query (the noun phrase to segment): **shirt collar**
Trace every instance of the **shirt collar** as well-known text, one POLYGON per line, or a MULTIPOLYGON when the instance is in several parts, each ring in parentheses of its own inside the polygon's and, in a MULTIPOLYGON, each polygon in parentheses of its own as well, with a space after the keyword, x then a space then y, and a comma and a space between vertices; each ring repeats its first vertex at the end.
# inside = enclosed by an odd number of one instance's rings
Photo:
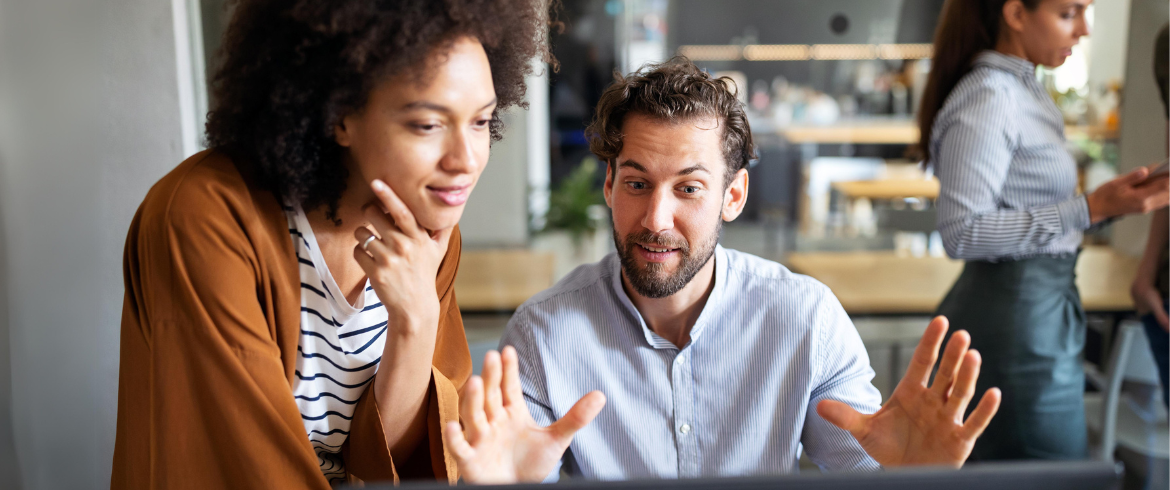
MULTIPOLYGON (((690 333, 690 344, 695 343, 703 332, 707 329, 707 325, 718 320, 718 311, 724 297, 727 286, 727 255, 725 249, 717 243, 715 251, 711 259, 715 261, 714 285, 698 318, 690 333)), ((678 349, 674 344, 655 333, 648 327, 643 318, 626 293, 621 278, 621 264, 620 259, 615 252, 612 264, 612 287, 619 300, 637 320, 649 345, 656 349, 678 349)))
POLYGON ((984 50, 978 54, 973 62, 972 66, 987 66, 1009 72, 1026 79, 1035 79, 1036 75, 1036 68, 1034 64, 1024 59, 1014 56, 1009 55, 993 50, 984 50))

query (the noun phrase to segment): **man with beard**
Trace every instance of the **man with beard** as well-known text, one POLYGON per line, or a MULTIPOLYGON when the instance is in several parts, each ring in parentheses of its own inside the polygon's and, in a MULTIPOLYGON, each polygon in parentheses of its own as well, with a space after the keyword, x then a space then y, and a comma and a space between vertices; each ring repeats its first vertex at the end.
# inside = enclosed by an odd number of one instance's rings
MULTIPOLYGON (((489 353, 482 382, 475 379, 462 412, 466 439, 452 443, 455 458, 463 459, 494 450, 501 460, 527 460, 529 475, 500 475, 499 480, 556 478, 559 470, 594 479, 671 478, 795 472, 802 450, 824 470, 849 470, 924 464, 960 466, 999 405, 999 390, 990 389, 965 422, 963 416, 972 398, 981 360, 964 332, 953 333, 932 385, 927 383, 948 326, 938 317, 927 329, 905 377, 884 407, 871 381, 873 373, 859 335, 829 288, 776 263, 719 246, 720 223, 737 218, 749 192, 746 165, 753 156, 750 127, 728 79, 713 79, 683 58, 619 78, 603 95, 590 130, 592 151, 607 163, 604 197, 612 211, 616 251, 598 263, 579 267, 552 288, 533 297, 516 311, 502 340, 503 361, 489 353), (544 427, 565 416, 579 403, 601 413, 578 433, 544 427), (559 441, 542 445, 530 441, 551 439, 559 441)), ((450 426, 448 438, 458 440, 459 425, 450 426)), ((574 428, 588 423, 588 417, 576 417, 574 428)))

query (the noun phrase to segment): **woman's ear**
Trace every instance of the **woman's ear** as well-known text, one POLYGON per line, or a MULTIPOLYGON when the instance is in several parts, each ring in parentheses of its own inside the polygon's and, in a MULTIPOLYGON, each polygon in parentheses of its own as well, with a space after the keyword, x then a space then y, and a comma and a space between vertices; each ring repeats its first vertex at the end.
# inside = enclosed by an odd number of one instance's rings
POLYGON ((730 222, 737 218, 741 213, 744 208, 748 194, 748 173, 746 169, 740 169, 736 173, 732 181, 727 187, 725 191, 721 216, 724 221, 730 222))
POLYGON ((353 126, 346 124, 349 122, 349 115, 341 119, 334 127, 334 137, 337 144, 343 147, 349 147, 351 144, 351 137, 349 128, 353 126))
POLYGON ((1011 31, 1016 32, 1023 32, 1025 28, 1025 21, 1024 17, 1028 10, 1021 0, 1009 0, 1003 4, 1002 14, 1004 22, 1011 31))

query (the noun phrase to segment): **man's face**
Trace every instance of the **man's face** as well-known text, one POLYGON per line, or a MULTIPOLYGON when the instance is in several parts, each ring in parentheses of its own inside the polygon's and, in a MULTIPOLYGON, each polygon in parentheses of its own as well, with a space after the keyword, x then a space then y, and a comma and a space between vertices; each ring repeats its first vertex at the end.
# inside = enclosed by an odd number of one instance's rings
POLYGON ((637 114, 629 114, 624 119, 622 129, 624 136, 622 149, 615 162, 607 167, 605 199, 612 211, 615 242, 626 278, 640 296, 655 298, 670 296, 686 286, 713 254, 723 220, 733 220, 740 212, 746 199, 747 170, 740 170, 731 184, 724 188, 726 167, 721 146, 722 129, 715 117, 681 121, 664 121, 637 114))

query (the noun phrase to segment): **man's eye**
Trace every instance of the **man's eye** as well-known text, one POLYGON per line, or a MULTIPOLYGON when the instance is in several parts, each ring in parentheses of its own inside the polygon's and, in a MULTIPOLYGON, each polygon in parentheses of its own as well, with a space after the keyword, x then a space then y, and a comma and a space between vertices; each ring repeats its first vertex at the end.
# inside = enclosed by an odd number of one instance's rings
POLYGON ((413 128, 423 131, 428 131, 426 132, 432 131, 438 128, 438 124, 415 124, 413 128))
POLYGON ((641 190, 645 188, 645 183, 641 182, 629 182, 628 184, 631 189, 636 190, 641 190))
POLYGON ((699 189, 695 186, 686 186, 682 187, 682 192, 689 194, 697 193, 699 189))

